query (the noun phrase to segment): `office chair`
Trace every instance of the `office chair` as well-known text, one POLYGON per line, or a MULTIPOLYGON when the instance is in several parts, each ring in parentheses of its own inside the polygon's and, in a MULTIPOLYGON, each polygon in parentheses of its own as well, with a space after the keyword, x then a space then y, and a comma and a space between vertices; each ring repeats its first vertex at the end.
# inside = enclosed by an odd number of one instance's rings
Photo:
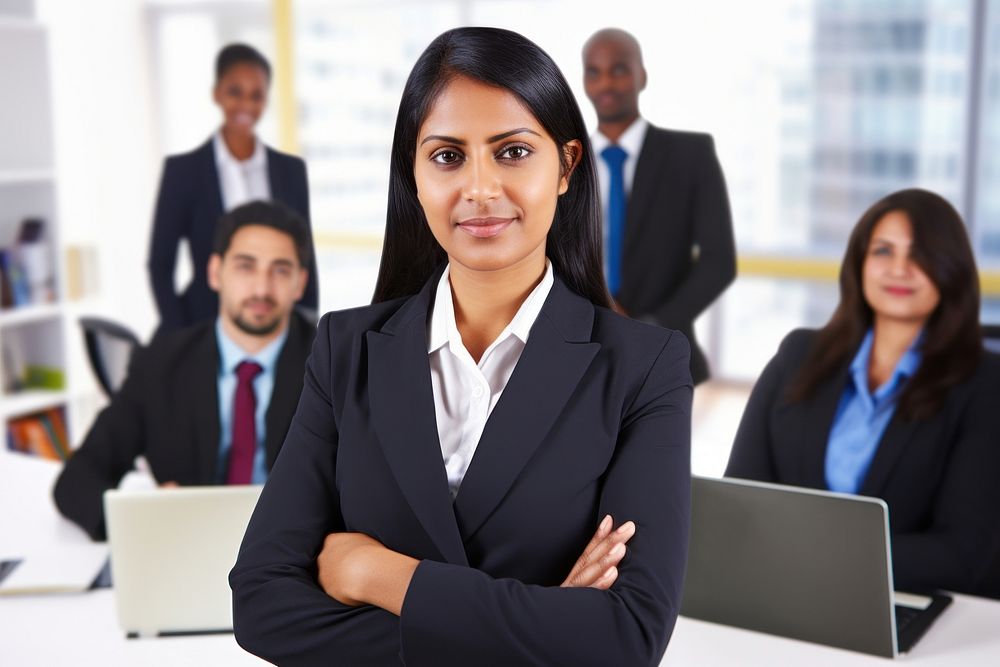
POLYGON ((989 351, 1000 353, 1000 325, 996 324, 984 324, 981 326, 984 346, 989 351))
POLYGON ((95 317, 81 317, 79 321, 83 331, 88 357, 92 368, 105 394, 110 398, 115 394, 125 379, 131 354, 134 348, 140 345, 138 337, 126 327, 113 321, 95 317))

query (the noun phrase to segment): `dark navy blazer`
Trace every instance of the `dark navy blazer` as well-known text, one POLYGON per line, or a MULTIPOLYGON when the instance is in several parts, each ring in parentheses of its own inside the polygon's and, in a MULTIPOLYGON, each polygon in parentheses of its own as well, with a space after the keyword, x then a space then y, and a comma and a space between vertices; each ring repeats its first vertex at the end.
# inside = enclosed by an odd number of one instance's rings
MULTIPOLYGON (((215 317, 218 313, 218 296, 207 283, 207 264, 212 251, 216 223, 224 212, 219 178, 215 160, 213 144, 211 139, 193 151, 168 157, 165 161, 155 213, 148 266, 153 292, 161 320, 160 330, 173 330, 215 317), (193 279, 182 295, 175 292, 174 277, 179 244, 182 239, 188 240, 193 262, 193 279)), ((266 147, 271 198, 292 207, 309 222, 309 198, 305 164, 302 159, 266 147)), ((300 305, 315 312, 319 307, 315 260, 309 268, 309 280, 300 305)))
POLYGON ((711 135, 662 129, 650 124, 638 157, 632 190, 628 200, 620 288, 616 298, 630 316, 682 331, 691 343, 691 370, 695 382, 700 383, 709 377, 708 363, 695 338, 694 321, 725 289, 736 277, 736 260, 734 236, 725 181, 711 135))
POLYGON ((659 665, 679 609, 689 533, 691 384, 688 343, 682 334, 623 318, 575 294, 557 277, 504 392, 490 416, 456 500, 451 499, 438 436, 427 348, 435 275, 417 296, 326 315, 319 326, 297 413, 249 525, 230 582, 233 589, 235 636, 244 648, 280 665, 659 665), (327 533, 338 531, 362 531, 394 550, 420 559, 399 617, 373 606, 347 607, 328 597, 317 583, 315 561, 327 533), (638 526, 611 590, 559 587, 605 513, 618 523, 632 519, 638 526))
MULTIPOLYGON (((858 494, 883 498, 889 507, 895 585, 902 590, 942 589, 1000 597, 1000 360, 996 354, 986 353, 975 375, 949 390, 939 413, 919 421, 907 420, 896 410, 882 437, 858 494)), ((849 376, 849 362, 819 386, 811 398, 792 404, 784 396, 815 340, 815 331, 798 329, 789 334, 756 383, 740 424, 726 472, 728 476, 821 489, 825 489, 825 454, 833 420, 849 376)))

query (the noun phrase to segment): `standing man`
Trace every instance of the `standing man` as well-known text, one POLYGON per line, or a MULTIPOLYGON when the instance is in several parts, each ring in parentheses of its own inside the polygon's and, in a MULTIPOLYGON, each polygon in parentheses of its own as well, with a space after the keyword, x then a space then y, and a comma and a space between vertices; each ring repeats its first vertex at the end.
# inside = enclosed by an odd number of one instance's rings
POLYGON ((708 363, 694 336, 694 321, 736 277, 735 246, 725 182, 710 135, 659 129, 641 117, 637 100, 647 81, 639 44, 631 34, 618 29, 603 29, 594 34, 583 47, 584 87, 598 117, 598 130, 592 137, 605 213, 605 265, 609 288, 616 309, 623 314, 683 332, 691 342, 691 374, 696 384, 709 378, 708 363))
POLYGON ((219 294, 217 318, 179 330, 159 333, 149 346, 134 351, 125 383, 93 425, 79 449, 67 461, 53 492, 59 512, 82 527, 93 539, 104 539, 105 525, 102 502, 104 490, 115 488, 140 455, 145 457, 154 478, 161 486, 264 483, 284 440, 302 389, 305 364, 315 333, 315 324, 293 310, 307 286, 312 244, 307 221, 296 212, 282 204, 256 201, 238 207, 219 219, 207 272, 208 285, 219 294))

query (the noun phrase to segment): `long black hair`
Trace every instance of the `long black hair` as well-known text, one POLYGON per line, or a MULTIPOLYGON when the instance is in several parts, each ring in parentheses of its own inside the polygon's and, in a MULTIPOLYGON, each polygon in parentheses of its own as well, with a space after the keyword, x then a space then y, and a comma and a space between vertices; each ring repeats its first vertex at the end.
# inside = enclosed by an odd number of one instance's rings
POLYGON ((911 223, 913 238, 912 257, 939 291, 939 303, 925 325, 924 337, 919 350, 922 358, 919 369, 899 397, 899 409, 905 418, 913 420, 932 416, 943 402, 948 390, 972 374, 982 355, 982 337, 979 319, 980 302, 978 276, 974 257, 963 222, 958 212, 940 195, 921 189, 906 189, 888 195, 871 206, 862 216, 851 234, 840 272, 840 302, 829 322, 820 330, 809 355, 790 387, 789 398, 792 402, 807 398, 827 379, 850 360, 873 322, 873 311, 864 296, 862 272, 873 230, 880 220, 889 212, 903 212, 911 223))
POLYGON ((573 167, 562 148, 569 142, 578 139, 583 148, 566 193, 559 197, 552 225, 547 237, 546 252, 556 272, 570 289, 598 305, 608 306, 610 301, 602 271, 601 224, 596 172, 584 121, 572 91, 554 61, 533 42, 514 32, 495 28, 469 27, 452 29, 438 36, 421 55, 406 81, 397 116, 391 154, 386 230, 373 304, 417 293, 447 256, 433 236, 418 199, 414 173, 414 163, 419 129, 437 97, 452 79, 462 76, 512 92, 526 107, 554 140, 563 158, 564 172, 573 167))

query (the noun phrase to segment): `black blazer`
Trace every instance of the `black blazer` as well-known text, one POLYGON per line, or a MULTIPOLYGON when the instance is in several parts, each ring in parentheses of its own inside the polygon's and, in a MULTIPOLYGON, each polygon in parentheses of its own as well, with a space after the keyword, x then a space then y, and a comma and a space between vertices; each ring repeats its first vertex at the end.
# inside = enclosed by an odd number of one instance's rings
MULTIPOLYGON (((59 512, 85 529, 95 539, 104 539, 103 491, 116 487, 140 454, 146 458, 157 481, 175 481, 181 485, 215 484, 220 435, 217 376, 220 361, 214 320, 178 331, 159 334, 148 347, 137 349, 131 359, 127 379, 110 404, 98 416, 82 445, 68 460, 55 485, 54 496, 59 512)), ((266 414, 266 466, 270 469, 282 444, 301 392, 303 371, 316 330, 304 317, 293 313, 288 335, 277 361, 273 393, 266 414)))
POLYGON ((437 275, 416 296, 324 316, 307 369, 302 397, 283 449, 253 514, 230 580, 233 589, 235 638, 248 650, 280 665, 624 665, 658 665, 676 620, 686 560, 690 497, 689 457, 691 388, 687 342, 682 335, 621 317, 571 292, 557 277, 501 399, 492 412, 454 503, 450 496, 437 431, 427 349, 427 326, 437 275), (326 595, 317 583, 315 561, 327 533, 338 531, 362 531, 392 549, 422 560, 413 577, 399 617, 371 605, 350 609, 326 595), (557 588, 607 512, 618 522, 633 519, 638 527, 611 591, 557 588))
MULTIPOLYGON (((165 162, 154 217, 148 266, 152 288, 161 320, 160 330, 173 330, 214 318, 218 313, 218 296, 207 283, 207 263, 212 252, 216 223, 224 212, 219 179, 212 139, 193 151, 168 157, 165 162), (188 241, 193 262, 193 279, 182 295, 175 292, 174 277, 179 244, 183 238, 188 241)), ((305 164, 302 159, 267 148, 268 175, 272 199, 286 204, 310 221, 309 198, 305 164)), ((318 308, 318 280, 315 268, 315 253, 313 249, 314 260, 309 268, 309 281, 299 305, 316 312, 318 308)), ((312 242, 310 226, 310 247, 312 242)))
POLYGON ((694 336, 693 322, 724 290, 736 276, 735 244, 726 186, 711 135, 661 129, 650 125, 640 151, 627 208, 620 289, 615 298, 631 316, 682 331, 691 342, 691 372, 696 384, 710 377, 707 361, 694 336))
MULTIPOLYGON (((1000 595, 1000 572, 993 566, 1000 553, 1000 357, 988 352, 973 377, 951 390, 938 414, 919 422, 904 420, 897 411, 886 428, 859 494, 883 498, 889 505, 895 587, 913 590, 942 589, 979 594, 1000 595)), ((811 399, 790 405, 783 397, 815 338, 815 331, 797 330, 787 336, 755 385, 739 427, 726 472, 730 476, 821 489, 825 488, 825 457, 828 437, 849 373, 848 363, 818 389, 811 399)))

